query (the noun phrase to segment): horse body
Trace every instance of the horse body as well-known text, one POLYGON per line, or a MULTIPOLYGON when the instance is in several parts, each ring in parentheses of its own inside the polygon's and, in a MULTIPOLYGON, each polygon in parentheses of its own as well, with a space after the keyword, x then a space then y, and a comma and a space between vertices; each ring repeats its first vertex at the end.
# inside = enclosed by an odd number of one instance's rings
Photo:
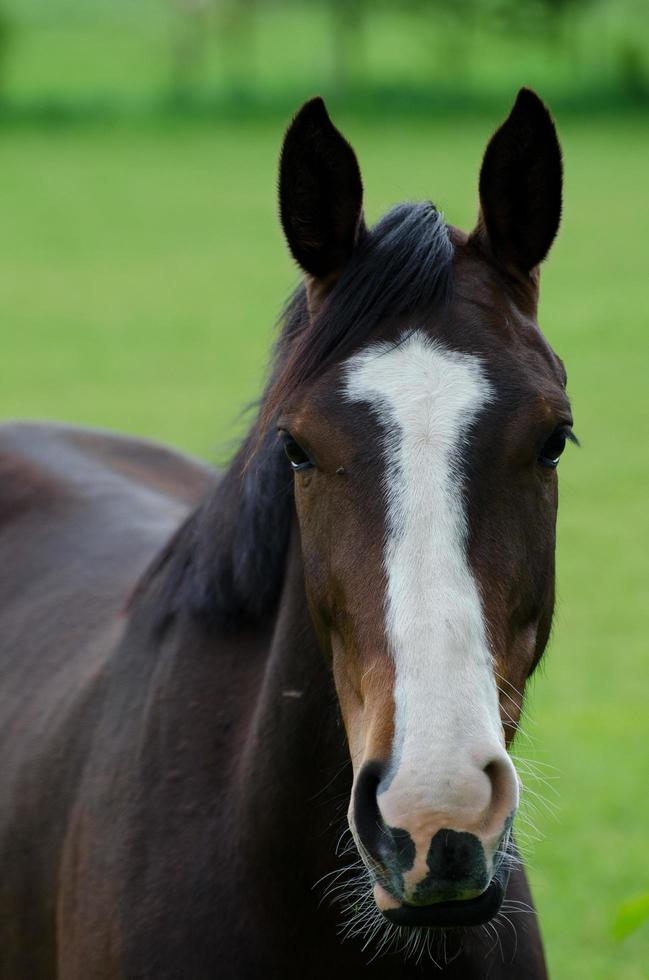
POLYGON ((1 499, 0 503, 1 671, 2 800, 0 811, 3 908, 2 931, 0 974, 13 977, 51 975, 60 884, 61 856, 102 705, 112 656, 125 622, 122 612, 126 599, 149 561, 190 507, 206 491, 210 478, 205 468, 151 444, 58 426, 20 424, 3 426, 0 442, 1 499))
POLYGON ((521 710, 524 685, 545 648, 554 604, 555 465, 571 432, 564 369, 535 326, 537 272, 558 225, 561 159, 550 117, 535 95, 523 93, 487 151, 481 177, 482 216, 472 237, 446 226, 431 204, 398 207, 369 232, 362 219, 360 175, 354 155, 316 99, 297 116, 284 143, 280 187, 283 228, 307 279, 288 310, 274 371, 248 438, 224 475, 151 444, 100 433, 31 424, 6 427, 0 439, 0 625, 2 777, 0 788, 0 980, 146 980, 367 977, 390 980, 441 971, 445 977, 544 980, 543 950, 526 878, 511 836, 519 786, 507 751, 521 710), (521 215, 502 204, 510 183, 521 215), (339 855, 347 822, 352 838, 339 855))

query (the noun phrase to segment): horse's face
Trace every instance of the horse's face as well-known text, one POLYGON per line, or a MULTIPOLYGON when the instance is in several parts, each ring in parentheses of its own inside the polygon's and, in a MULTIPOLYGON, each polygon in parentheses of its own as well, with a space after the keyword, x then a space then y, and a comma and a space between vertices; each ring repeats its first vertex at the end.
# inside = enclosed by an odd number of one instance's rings
POLYGON ((470 236, 446 227, 433 209, 410 208, 370 233, 363 227, 360 178, 353 152, 333 127, 320 101, 306 104, 286 136, 280 185, 283 222, 291 249, 306 271, 310 319, 291 359, 292 365, 339 328, 354 301, 366 296, 368 304, 402 276, 404 293, 413 289, 421 233, 434 228, 432 243, 450 286, 442 303, 396 305, 394 316, 377 300, 378 317, 353 342, 341 335, 323 370, 300 383, 282 400, 279 424, 295 477, 295 492, 309 605, 318 636, 331 661, 355 774, 348 817, 358 848, 374 882, 374 901, 397 923, 440 925, 484 921, 496 912, 502 897, 509 832, 518 802, 518 779, 506 749, 519 717, 524 686, 547 642, 553 610, 557 463, 572 424, 563 368, 536 326, 537 266, 550 246, 559 222, 561 167, 554 126, 537 97, 524 91, 487 150, 480 181, 481 211, 477 229, 470 236))

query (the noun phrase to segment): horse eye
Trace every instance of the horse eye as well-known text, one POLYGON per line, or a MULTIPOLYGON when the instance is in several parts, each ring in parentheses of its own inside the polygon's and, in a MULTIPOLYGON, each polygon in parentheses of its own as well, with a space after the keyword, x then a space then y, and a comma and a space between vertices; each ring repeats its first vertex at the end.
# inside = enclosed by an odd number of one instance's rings
POLYGON ((564 429, 561 428, 556 430, 545 443, 538 457, 538 462, 546 468, 554 469, 559 465, 559 460, 565 448, 566 442, 569 437, 569 433, 564 429))
POLYGON ((284 450, 293 470, 298 471, 312 467, 314 465, 312 459, 290 435, 285 434, 284 439, 284 450))

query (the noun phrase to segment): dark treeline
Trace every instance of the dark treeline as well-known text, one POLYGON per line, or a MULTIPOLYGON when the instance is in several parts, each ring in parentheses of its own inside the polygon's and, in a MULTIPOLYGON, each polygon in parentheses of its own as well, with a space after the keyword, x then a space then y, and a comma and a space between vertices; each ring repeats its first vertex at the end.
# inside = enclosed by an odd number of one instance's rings
POLYGON ((583 106, 649 102, 649 7, 645 0, 141 0, 135 7, 127 0, 0 0, 0 91, 6 106, 26 101, 16 80, 34 38, 38 39, 38 76, 44 79, 42 87, 27 86, 32 104, 67 103, 70 107, 102 104, 107 110, 126 96, 141 104, 181 108, 185 111, 245 106, 270 108, 293 104, 303 93, 317 90, 355 105, 385 109, 477 105, 499 98, 522 81, 539 86, 556 101, 583 106), (112 78, 106 68, 106 49, 114 38, 131 37, 142 46, 142 53, 123 63, 116 52, 112 78), (87 80, 71 71, 68 85, 67 70, 78 59, 89 65, 87 80), (93 80, 94 46, 105 74, 93 80), (75 43, 62 43, 68 30, 75 43))
MULTIPOLYGON (((311 8, 319 7, 327 27, 323 45, 328 50, 329 84, 339 92, 363 88, 367 76, 368 50, 374 23, 380 18, 398 18, 416 34, 421 33, 422 44, 435 40, 431 55, 432 66, 442 75, 445 67, 465 70, 469 75, 482 49, 510 45, 520 51, 531 45, 539 53, 544 49, 549 63, 562 65, 569 89, 571 77, 575 87, 602 84, 602 71, 619 91, 640 99, 649 97, 649 7, 640 0, 455 0, 310 0, 311 8)), ((212 42, 216 39, 231 88, 236 90, 255 68, 256 33, 263 28, 264 13, 282 7, 294 10, 297 18, 304 4, 279 0, 175 0, 178 39, 174 75, 178 91, 190 89, 196 79, 197 67, 207 62, 212 42)), ((388 69, 385 79, 386 87, 392 82, 388 69)))

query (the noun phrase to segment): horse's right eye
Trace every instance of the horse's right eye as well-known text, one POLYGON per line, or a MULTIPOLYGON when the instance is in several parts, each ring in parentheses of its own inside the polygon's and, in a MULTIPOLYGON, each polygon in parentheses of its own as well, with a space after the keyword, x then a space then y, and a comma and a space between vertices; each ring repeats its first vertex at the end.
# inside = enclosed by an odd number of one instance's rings
POLYGON ((547 468, 554 469, 558 466, 559 459, 564 450, 566 441, 566 432, 559 429, 546 441, 539 455, 538 460, 540 464, 547 468))
POLYGON ((314 465, 313 461, 306 451, 287 433, 284 436, 284 450, 293 470, 298 471, 312 467, 314 465))
POLYGON ((566 442, 569 441, 579 445, 579 443, 572 431, 568 426, 561 426, 551 435, 542 448, 537 461, 543 466, 550 469, 554 469, 558 466, 559 460, 565 448, 566 442))

